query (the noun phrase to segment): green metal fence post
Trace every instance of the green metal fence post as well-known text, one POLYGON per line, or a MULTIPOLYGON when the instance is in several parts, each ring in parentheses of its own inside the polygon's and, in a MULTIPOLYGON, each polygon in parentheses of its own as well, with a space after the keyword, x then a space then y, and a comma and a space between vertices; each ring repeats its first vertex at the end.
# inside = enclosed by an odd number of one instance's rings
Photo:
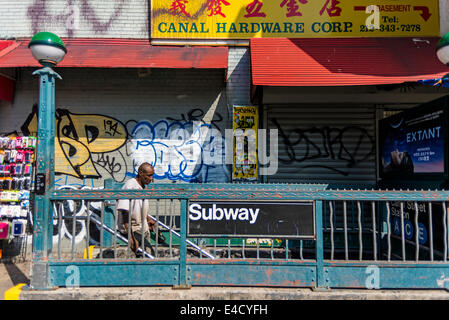
POLYGON ((326 271, 324 267, 324 250, 323 227, 323 201, 318 200, 315 201, 316 233, 316 280, 314 290, 318 291, 322 290, 326 290, 330 287, 327 280, 326 271))
POLYGON ((186 199, 181 199, 180 202, 180 249, 179 266, 179 270, 178 285, 175 285, 174 288, 181 289, 187 289, 191 287, 190 282, 189 268, 187 265, 187 241, 186 243, 187 237, 187 207, 188 203, 186 199))
MULTIPOLYGON (((109 205, 108 201, 105 201, 104 220, 104 225, 109 228, 114 229, 115 228, 114 223, 114 209, 113 207, 109 205)), ((113 236, 110 232, 105 232, 103 236, 103 246, 106 247, 112 247, 113 245, 113 236)), ((105 179, 104 184, 104 188, 107 189, 112 189, 114 181, 111 179, 105 179)))

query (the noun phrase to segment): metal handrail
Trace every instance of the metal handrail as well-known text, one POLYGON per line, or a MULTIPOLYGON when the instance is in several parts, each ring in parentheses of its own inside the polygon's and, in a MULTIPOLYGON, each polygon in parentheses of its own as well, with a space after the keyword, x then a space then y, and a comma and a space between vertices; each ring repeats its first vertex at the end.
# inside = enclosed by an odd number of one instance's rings
POLYGON ((56 190, 50 193, 51 200, 114 200, 119 198, 134 199, 180 199, 199 200, 207 199, 234 200, 237 194, 240 200, 316 200, 381 201, 449 201, 449 191, 435 190, 324 190, 294 187, 287 185, 282 189, 270 189, 268 184, 265 188, 258 188, 240 187, 243 185, 227 184, 222 184, 220 187, 215 184, 209 188, 193 184, 178 186, 163 184, 152 184, 143 190, 102 189, 94 190, 56 190))
MULTIPOLYGON (((273 285, 285 284, 285 278, 295 287, 298 277, 305 281, 301 284, 317 287, 362 287, 369 277, 373 266, 382 270, 382 288, 407 287, 434 288, 448 285, 445 276, 449 269, 447 262, 449 219, 446 203, 449 199, 449 190, 323 190, 322 186, 294 185, 203 184, 152 184, 144 190, 128 190, 114 189, 53 191, 50 195, 52 201, 76 200, 113 202, 119 199, 176 199, 182 202, 179 214, 181 221, 181 232, 177 232, 170 226, 158 221, 159 225, 180 239, 180 258, 175 261, 163 260, 143 264, 138 267, 151 268, 151 272, 160 272, 159 276, 170 275, 165 281, 170 283, 206 285, 213 283, 249 284, 262 285, 256 280, 266 273, 276 275, 273 285), (231 258, 230 238, 223 235, 228 240, 227 259, 202 260, 201 255, 214 259, 218 235, 214 240, 214 256, 187 238, 188 201, 209 200, 235 200, 236 196, 241 201, 295 201, 314 200, 316 208, 317 234, 312 247, 304 247, 302 241, 294 245, 301 258, 291 258, 287 241, 283 247, 286 252, 274 257, 274 241, 269 249, 269 257, 259 256, 259 242, 256 238, 257 252, 256 260, 250 258, 243 238, 240 258, 231 258), (405 212, 404 205, 406 201, 412 215, 420 210, 423 202, 428 202, 428 221, 432 222, 432 216, 443 223, 443 230, 438 231, 443 237, 436 242, 430 241, 430 259, 428 250, 419 246, 419 238, 416 233, 413 239, 404 239, 405 212), (258 267, 252 269, 250 278, 233 277, 231 265, 237 270, 244 265, 256 263, 258 267), (186 246, 191 246, 200 252, 200 260, 187 259, 186 246), (400 217, 399 224, 403 235, 393 234, 391 219, 393 215, 400 217), (397 267, 411 280, 406 283, 397 284, 397 267), (436 204, 443 209, 434 210, 430 209, 436 204), (204 276, 208 270, 214 270, 211 275, 204 276), (330 239, 325 236, 330 233, 330 239), (233 279, 223 279, 227 276, 233 279)), ((108 267, 125 276, 125 270, 118 269, 123 265, 133 269, 139 262, 109 260, 104 267, 97 263, 77 262, 96 271, 108 267)), ((66 261, 52 261, 52 269, 62 277, 62 267, 66 261)), ((140 285, 144 283, 160 283, 155 280, 142 277, 131 283, 140 285)), ((99 223, 98 215, 88 215, 95 223, 108 232, 107 226, 99 223)), ((409 223, 417 230, 419 221, 416 214, 409 223)), ((430 223, 429 238, 435 233, 430 223)), ((70 216, 60 215, 61 219, 71 220, 70 216)), ((109 284, 105 278, 95 282, 109 284)), ((158 220, 159 216, 148 215, 154 220, 158 220)))

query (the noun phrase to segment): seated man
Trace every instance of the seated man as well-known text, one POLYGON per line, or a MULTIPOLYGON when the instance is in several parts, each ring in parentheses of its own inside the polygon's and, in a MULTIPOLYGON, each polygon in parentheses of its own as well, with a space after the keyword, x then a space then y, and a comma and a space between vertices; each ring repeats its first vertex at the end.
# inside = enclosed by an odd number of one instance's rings
MULTIPOLYGON (((121 199, 117 201, 118 223, 119 232, 124 236, 128 237, 129 221, 131 221, 131 225, 130 246, 137 257, 142 256, 137 251, 142 240, 142 216, 146 223, 143 223, 144 243, 145 250, 150 249, 152 255, 154 255, 154 250, 151 245, 150 240, 150 231, 156 232, 157 226, 155 221, 149 217, 146 211, 148 208, 148 200, 140 199, 121 199), (129 211, 131 207, 131 220, 129 220, 129 211)), ((138 175, 134 178, 128 180, 121 189, 128 190, 133 189, 140 190, 144 189, 147 184, 153 182, 154 167, 148 163, 142 163, 138 169, 138 175)), ((160 242, 164 242, 165 240, 162 234, 159 232, 158 237, 160 242)))

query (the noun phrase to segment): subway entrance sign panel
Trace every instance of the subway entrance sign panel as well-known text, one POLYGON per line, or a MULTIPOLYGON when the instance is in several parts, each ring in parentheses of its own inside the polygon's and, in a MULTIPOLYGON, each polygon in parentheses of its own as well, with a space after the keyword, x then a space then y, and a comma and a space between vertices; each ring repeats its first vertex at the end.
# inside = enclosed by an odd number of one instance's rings
POLYGON ((281 237, 290 238, 315 239, 315 223, 314 206, 312 201, 294 202, 271 202, 259 201, 255 202, 219 201, 191 201, 188 207, 188 236, 197 237, 225 236, 236 237, 281 237))

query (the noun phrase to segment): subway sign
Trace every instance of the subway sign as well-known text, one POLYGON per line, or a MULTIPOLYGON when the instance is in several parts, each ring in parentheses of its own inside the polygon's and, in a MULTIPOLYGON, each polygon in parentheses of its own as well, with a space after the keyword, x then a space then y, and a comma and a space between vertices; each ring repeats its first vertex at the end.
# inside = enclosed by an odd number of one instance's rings
POLYGON ((439 4, 437 0, 278 0, 151 0, 151 38, 229 39, 245 39, 259 37, 308 38, 325 37, 386 37, 439 36, 439 4))
POLYGON ((281 237, 290 238, 315 239, 315 225, 314 206, 312 201, 294 202, 263 202, 259 201, 255 202, 203 201, 195 201, 189 203, 188 212, 188 236, 195 237, 218 237, 223 235, 233 237, 281 237))

